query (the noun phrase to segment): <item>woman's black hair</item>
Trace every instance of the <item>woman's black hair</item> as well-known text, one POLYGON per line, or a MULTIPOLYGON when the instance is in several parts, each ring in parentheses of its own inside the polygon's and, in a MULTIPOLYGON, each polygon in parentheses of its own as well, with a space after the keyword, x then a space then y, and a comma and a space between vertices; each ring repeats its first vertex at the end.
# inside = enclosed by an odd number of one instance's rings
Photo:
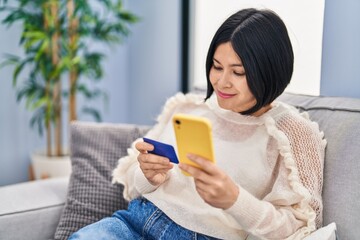
POLYGON ((254 113, 264 106, 268 105, 279 96, 290 82, 293 70, 293 63, 294 59, 292 47, 285 24, 283 22, 277 14, 269 10, 259 10, 251 8, 239 11, 228 18, 220 27, 215 34, 210 45, 207 56, 206 63, 207 91, 206 100, 211 96, 214 91, 209 78, 210 71, 213 65, 213 57, 216 49, 220 44, 230 42, 234 50, 241 60, 244 68, 249 88, 256 100, 256 104, 251 108, 241 113, 247 115, 254 113))

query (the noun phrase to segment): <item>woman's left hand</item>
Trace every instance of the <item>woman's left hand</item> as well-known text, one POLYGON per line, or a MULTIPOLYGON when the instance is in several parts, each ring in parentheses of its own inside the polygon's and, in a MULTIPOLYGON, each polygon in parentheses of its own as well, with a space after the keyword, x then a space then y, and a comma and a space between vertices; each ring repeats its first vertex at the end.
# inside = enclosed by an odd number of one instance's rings
POLYGON ((199 194, 204 201, 213 207, 225 209, 230 208, 234 204, 238 197, 239 193, 239 188, 228 175, 215 165, 211 162, 199 156, 191 154, 188 154, 188 158, 192 161, 200 166, 202 168, 198 168, 187 164, 181 163, 179 164, 179 168, 193 176, 194 178, 196 189, 199 194))

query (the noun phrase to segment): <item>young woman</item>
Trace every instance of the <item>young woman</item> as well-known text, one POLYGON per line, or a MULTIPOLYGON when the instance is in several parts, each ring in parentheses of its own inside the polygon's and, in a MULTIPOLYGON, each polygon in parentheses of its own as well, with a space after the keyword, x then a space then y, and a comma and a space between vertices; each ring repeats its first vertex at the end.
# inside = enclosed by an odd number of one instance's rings
POLYGON ((186 95, 178 94, 167 102, 156 126, 148 133, 147 137, 176 146, 171 120, 174 113, 183 113, 206 117, 212 123, 216 165, 198 156, 189 154, 189 158, 202 167, 197 168, 184 164, 175 165, 165 158, 147 152, 153 150, 153 146, 139 139, 134 143, 127 156, 120 159, 117 167, 113 173, 113 181, 124 185, 124 197, 130 201, 128 209, 115 212, 112 216, 79 230, 69 239, 301 239, 313 232, 322 222, 322 176, 325 143, 316 123, 309 121, 306 114, 299 114, 294 108, 275 100, 284 90, 290 81, 293 69, 293 52, 286 28, 282 21, 274 12, 267 10, 244 9, 229 17, 220 27, 211 42, 207 57, 206 68, 208 86, 206 98, 191 94, 186 95), (190 173, 190 177, 182 174, 181 170, 190 173))

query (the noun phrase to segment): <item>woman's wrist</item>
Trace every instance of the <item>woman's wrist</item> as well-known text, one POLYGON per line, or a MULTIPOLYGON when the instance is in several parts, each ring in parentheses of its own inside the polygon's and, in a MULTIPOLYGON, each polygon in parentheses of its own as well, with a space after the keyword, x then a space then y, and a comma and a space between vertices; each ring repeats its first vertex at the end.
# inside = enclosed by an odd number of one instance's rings
POLYGON ((238 185, 234 184, 232 188, 231 186, 229 197, 229 201, 223 209, 224 210, 226 210, 230 208, 237 202, 240 192, 240 187, 238 185))

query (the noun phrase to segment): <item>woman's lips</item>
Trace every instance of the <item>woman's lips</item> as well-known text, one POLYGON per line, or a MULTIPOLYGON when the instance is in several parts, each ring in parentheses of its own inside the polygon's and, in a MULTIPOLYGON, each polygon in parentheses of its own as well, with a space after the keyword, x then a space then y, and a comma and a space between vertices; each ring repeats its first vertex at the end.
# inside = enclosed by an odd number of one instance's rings
POLYGON ((230 98, 236 95, 237 94, 230 94, 224 93, 220 91, 216 91, 216 93, 217 93, 219 97, 226 99, 230 98))

